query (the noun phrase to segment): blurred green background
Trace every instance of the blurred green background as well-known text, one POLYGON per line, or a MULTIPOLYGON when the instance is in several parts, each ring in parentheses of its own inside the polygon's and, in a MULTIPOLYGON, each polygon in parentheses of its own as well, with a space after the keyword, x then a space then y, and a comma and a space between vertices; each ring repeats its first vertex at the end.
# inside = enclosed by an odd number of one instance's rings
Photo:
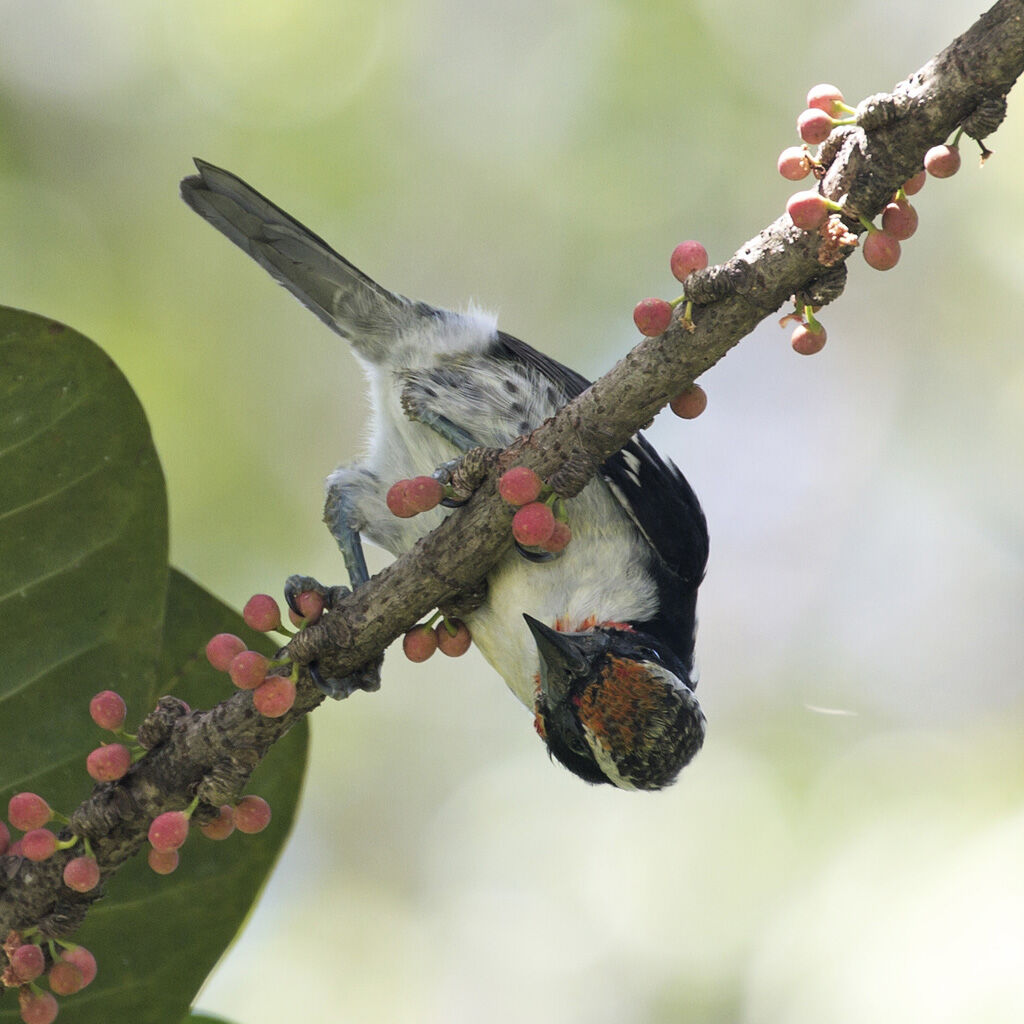
MULTIPOLYGON (((247 930, 200 995, 199 1007, 246 1024, 292 1019, 375 1022, 770 1022, 1018 1022, 1024 1018, 1024 622, 1024 356, 1020 347, 1024 256, 1024 112, 1017 92, 984 171, 967 145, 962 173, 916 197, 922 225, 893 273, 875 274, 854 256, 847 295, 823 314, 831 340, 819 358, 796 357, 772 320, 703 378, 711 406, 699 421, 658 420, 651 434, 690 476, 709 514, 713 554, 701 601, 701 700, 710 720, 706 748, 674 789, 656 796, 592 789, 546 760, 527 714, 478 656, 414 667, 392 653, 381 693, 322 708, 314 717, 313 771, 295 837, 247 930)), ((365 409, 358 372, 341 341, 177 200, 177 184, 197 154, 245 177, 388 287, 438 304, 498 309, 503 328, 595 376, 635 342, 631 306, 645 294, 676 295, 667 257, 678 240, 699 237, 717 262, 778 215, 792 187, 774 173, 810 84, 834 80, 851 100, 893 86, 973 21, 975 3, 918 3, 565 0, 544 3, 221 0, 0 0, 0 301, 64 320, 107 348, 147 408, 169 483, 174 563, 233 604, 296 571, 340 581, 343 566, 320 520, 322 477, 359 453, 365 409)))

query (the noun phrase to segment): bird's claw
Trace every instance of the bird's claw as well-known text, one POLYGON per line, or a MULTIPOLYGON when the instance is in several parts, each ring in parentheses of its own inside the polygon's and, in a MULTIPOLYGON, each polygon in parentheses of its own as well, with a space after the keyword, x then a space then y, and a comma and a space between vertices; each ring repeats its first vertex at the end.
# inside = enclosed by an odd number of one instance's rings
POLYGON ((290 609, 297 615, 302 616, 303 612, 297 605, 298 596, 303 593, 313 593, 319 596, 323 603, 325 610, 331 610, 342 598, 350 593, 349 588, 342 586, 325 586, 312 577, 294 574, 286 580, 284 588, 284 597, 290 609))
POLYGON ((324 677, 320 671, 318 662, 311 662, 306 666, 313 682, 320 691, 335 700, 344 700, 359 690, 370 692, 379 691, 381 684, 380 671, 384 656, 381 656, 345 678, 324 677))

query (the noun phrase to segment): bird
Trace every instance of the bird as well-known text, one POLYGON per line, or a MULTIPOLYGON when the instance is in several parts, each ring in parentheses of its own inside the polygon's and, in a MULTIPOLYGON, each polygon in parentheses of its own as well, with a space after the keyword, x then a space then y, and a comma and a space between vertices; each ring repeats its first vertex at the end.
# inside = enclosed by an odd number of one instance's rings
MULTIPOLYGON (((479 651, 529 710, 550 756, 586 782, 642 792, 668 787, 704 744, 706 721, 695 693, 696 594, 705 574, 709 545, 707 523, 697 496, 679 469, 638 432, 604 463, 582 491, 568 502, 573 540, 557 558, 538 562, 512 547, 488 574, 483 602, 463 616, 479 651)), ((408 519, 392 515, 384 500, 390 484, 449 464, 477 446, 503 448, 536 428, 591 384, 584 376, 497 328, 497 318, 471 304, 463 311, 447 310, 388 291, 339 254, 330 245, 237 176, 196 158, 197 173, 180 182, 186 204, 243 250, 349 344, 367 379, 372 420, 364 457, 332 471, 326 481, 325 519, 338 544, 354 588, 370 579, 362 549, 363 536, 398 557, 439 524, 451 510, 440 507, 408 519)), ((352 691, 341 680, 317 680, 326 693, 340 698, 352 691)))

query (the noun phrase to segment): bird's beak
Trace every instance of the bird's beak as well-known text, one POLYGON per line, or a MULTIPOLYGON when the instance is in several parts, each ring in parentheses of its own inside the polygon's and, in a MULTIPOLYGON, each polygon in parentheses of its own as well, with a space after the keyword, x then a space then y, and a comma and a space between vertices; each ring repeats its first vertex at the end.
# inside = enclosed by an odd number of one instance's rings
POLYGON ((567 698, 572 677, 586 675, 595 656, 605 649, 608 640, 603 634, 591 633, 566 633, 555 630, 524 612, 524 618, 537 644, 541 665, 540 679, 542 692, 550 703, 559 703, 567 698))

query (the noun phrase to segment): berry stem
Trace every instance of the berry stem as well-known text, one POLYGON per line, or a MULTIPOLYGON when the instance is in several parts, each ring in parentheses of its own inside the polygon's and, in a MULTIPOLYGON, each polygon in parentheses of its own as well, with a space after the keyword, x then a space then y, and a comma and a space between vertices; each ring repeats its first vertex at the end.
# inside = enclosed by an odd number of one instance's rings
POLYGON ((803 309, 806 325, 813 333, 820 333, 823 329, 822 325, 815 317, 813 309, 811 305, 805 305, 803 309))

